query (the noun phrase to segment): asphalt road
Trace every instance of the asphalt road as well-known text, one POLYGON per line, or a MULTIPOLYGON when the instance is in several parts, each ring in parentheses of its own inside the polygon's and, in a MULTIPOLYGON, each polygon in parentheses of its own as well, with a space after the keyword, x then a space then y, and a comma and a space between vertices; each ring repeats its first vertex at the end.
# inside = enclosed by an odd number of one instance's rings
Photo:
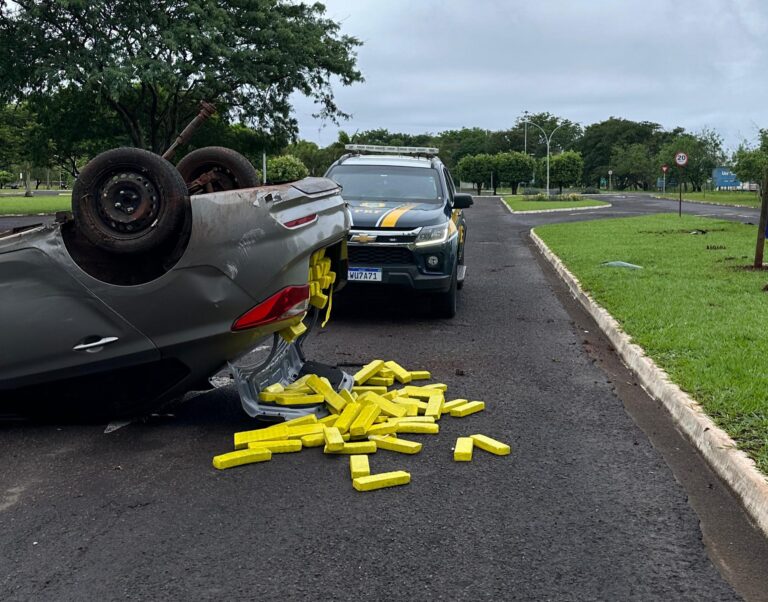
POLYGON ((436 379, 449 384, 449 396, 486 400, 487 411, 464 419, 443 418, 439 436, 410 436, 425 443, 423 452, 412 457, 381 451, 370 458, 374 472, 403 469, 413 473, 409 486, 363 494, 352 490, 346 458, 324 456, 319 449, 277 456, 271 462, 220 472, 210 467, 211 456, 230 449, 232 433, 252 426, 239 412, 237 395, 230 387, 193 397, 170 416, 156 416, 105 435, 103 425, 50 425, 8 421, 0 424, 0 600, 161 599, 245 599, 656 600, 738 600, 732 584, 752 600, 767 592, 764 573, 752 569, 768 557, 764 541, 754 532, 729 494, 709 472, 655 404, 647 399, 532 250, 525 234, 536 223, 638 212, 639 202, 617 198, 614 210, 513 217, 494 199, 482 198, 468 213, 467 280, 454 321, 431 321, 420 298, 375 291, 341 300, 331 326, 310 339, 305 350, 313 360, 356 366, 377 357, 392 358, 409 367, 430 369, 436 379), (450 452, 456 437, 479 432, 510 442, 514 452, 503 459, 477 451, 472 463, 453 463, 450 452))

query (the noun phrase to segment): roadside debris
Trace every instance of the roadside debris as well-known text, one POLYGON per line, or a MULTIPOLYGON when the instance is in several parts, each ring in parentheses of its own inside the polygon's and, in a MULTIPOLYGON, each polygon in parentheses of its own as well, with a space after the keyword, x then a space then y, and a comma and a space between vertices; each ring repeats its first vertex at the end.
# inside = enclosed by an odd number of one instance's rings
MULTIPOLYGON (((355 373, 352 391, 342 390, 337 393, 326 378, 313 374, 305 375, 289 385, 272 384, 259 393, 261 402, 288 405, 324 403, 330 415, 322 418, 313 413, 261 429, 234 433, 234 451, 213 457, 213 467, 221 469, 271 460, 273 454, 295 452, 311 447, 323 447, 323 453, 331 455, 350 454, 350 473, 354 488, 359 491, 368 491, 410 483, 411 474, 402 471, 372 474, 367 454, 376 453, 379 449, 405 454, 418 454, 423 446, 421 442, 401 438, 399 434, 439 434, 438 422, 444 415, 460 418, 485 410, 485 403, 461 398, 445 401, 448 386, 440 382, 415 386, 411 383, 431 379, 429 371, 409 371, 393 361, 374 360, 355 373), (402 387, 394 389, 395 382, 402 387)), ((471 461, 473 446, 496 455, 508 455, 511 447, 484 435, 478 434, 458 439, 454 454, 456 461, 471 461)), ((317 275, 320 282, 326 277, 320 269, 317 275)))
POLYGON ((608 267, 616 267, 632 269, 643 269, 642 266, 637 265, 629 263, 622 261, 610 261, 608 262, 603 262, 602 265, 608 267))

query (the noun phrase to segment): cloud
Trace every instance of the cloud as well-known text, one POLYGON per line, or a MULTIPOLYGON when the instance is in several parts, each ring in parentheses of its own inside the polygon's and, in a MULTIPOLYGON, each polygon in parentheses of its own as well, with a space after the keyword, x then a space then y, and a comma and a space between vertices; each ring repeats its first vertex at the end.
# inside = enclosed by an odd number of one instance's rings
MULTIPOLYGON (((695 131, 705 126, 716 128, 731 147, 756 134, 755 125, 768 126, 768 113, 759 76, 768 68, 765 39, 768 34, 768 6, 758 0, 624 0, 541 0, 537 2, 490 0, 453 0, 449 3, 430 0, 326 0, 328 15, 342 23, 342 30, 365 41, 358 58, 367 83, 335 88, 339 106, 354 117, 341 128, 351 132, 379 127, 414 133, 475 126, 498 130, 509 127, 523 111, 549 111, 585 125, 614 116, 659 122, 668 129, 679 125, 695 131)), ((337 127, 311 119, 312 104, 299 96, 295 99, 302 137, 327 144, 336 138, 337 127)))

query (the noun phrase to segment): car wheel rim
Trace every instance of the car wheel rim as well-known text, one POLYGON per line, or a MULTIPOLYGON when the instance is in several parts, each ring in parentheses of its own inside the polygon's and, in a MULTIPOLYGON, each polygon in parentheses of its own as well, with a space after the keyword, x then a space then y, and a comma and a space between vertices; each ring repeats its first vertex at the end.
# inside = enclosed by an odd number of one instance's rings
POLYGON ((98 205, 98 214, 103 224, 111 231, 123 234, 134 234, 145 230, 153 226, 157 218, 160 205, 160 195, 153 182, 141 173, 126 171, 121 171, 109 175, 100 189, 98 205))

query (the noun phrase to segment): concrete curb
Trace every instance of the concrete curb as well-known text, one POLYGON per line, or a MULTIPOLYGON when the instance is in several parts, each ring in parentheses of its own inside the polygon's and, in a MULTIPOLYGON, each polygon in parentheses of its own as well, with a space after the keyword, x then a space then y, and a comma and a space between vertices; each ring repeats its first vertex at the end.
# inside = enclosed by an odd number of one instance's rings
POLYGON ((768 537, 768 481, 748 456, 736 447, 736 443, 706 415, 699 404, 670 380, 669 376, 650 359, 638 345, 634 344, 615 319, 582 289, 579 282, 536 233, 532 230, 530 234, 531 239, 568 287, 572 295, 588 312, 611 342, 626 365, 634 372, 640 383, 650 395, 661 402, 668 410, 677 426, 702 454, 711 467, 728 485, 740 500, 749 515, 764 534, 768 537))
MULTIPOLYGON (((722 207, 742 208, 759 210, 761 208, 752 206, 722 203, 718 203, 687 199, 683 199, 683 203, 692 203, 705 206, 708 205, 712 205, 722 207)), ((654 195, 649 195, 654 199, 661 200, 665 200, 675 202, 679 202, 679 199, 675 199, 675 198, 658 196, 654 195)))
POLYGON ((575 211, 601 209, 606 209, 612 206, 611 202, 604 205, 589 207, 582 207, 564 208, 540 210, 515 211, 504 201, 503 197, 497 197, 505 208, 511 213, 515 215, 524 215, 548 213, 555 213, 575 211))

